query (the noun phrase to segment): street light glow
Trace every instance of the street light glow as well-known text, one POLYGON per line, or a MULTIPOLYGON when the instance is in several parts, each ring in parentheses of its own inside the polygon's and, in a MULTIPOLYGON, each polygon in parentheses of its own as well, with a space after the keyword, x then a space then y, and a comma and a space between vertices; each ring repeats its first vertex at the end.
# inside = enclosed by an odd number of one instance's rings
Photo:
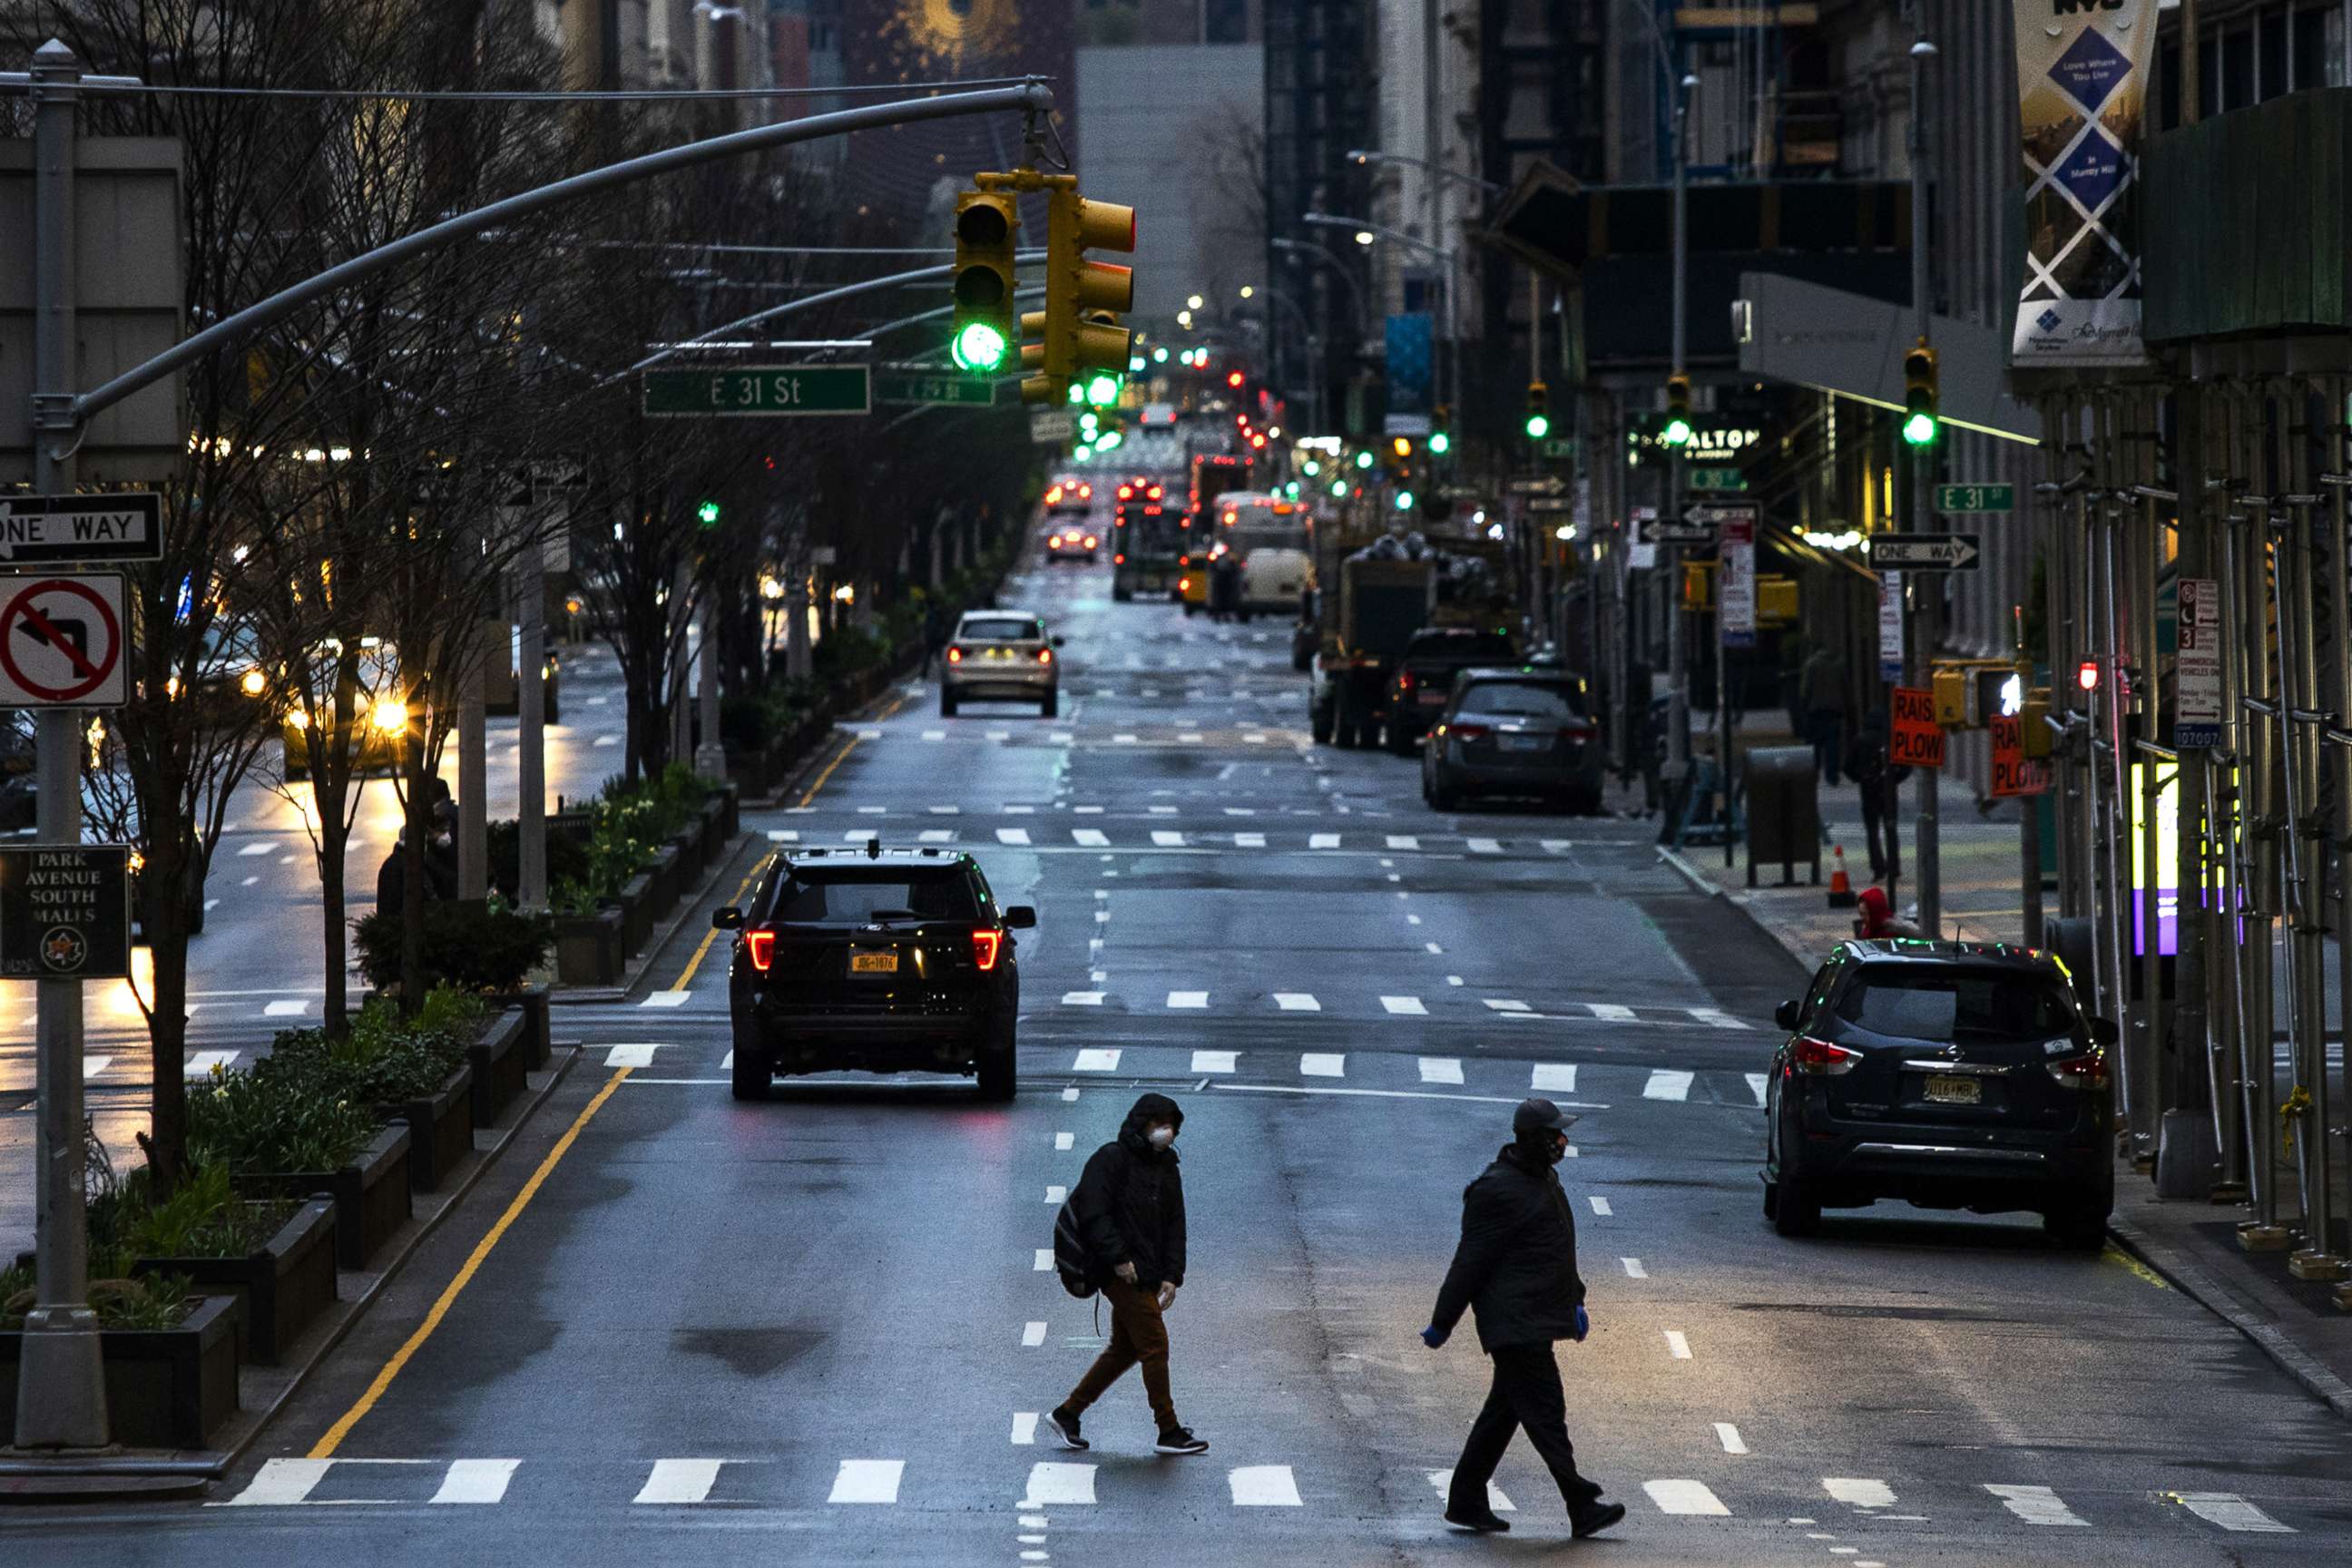
POLYGON ((1356 243, 1360 246, 1369 247, 1374 243, 1375 236, 1369 230, 1357 230, 1353 237, 1356 243))
POLYGON ((1196 293, 1188 297, 1187 303, 1188 308, 1193 310, 1201 309, 1204 304, 1203 297, 1196 293))
POLYGON ((1189 330, 1194 325, 1192 310, 1188 309, 1178 312, 1177 319, 1180 325, 1189 330))
POLYGON ((1254 295, 1254 286, 1244 285, 1239 289, 1239 297, 1244 300, 1250 300, 1254 295))

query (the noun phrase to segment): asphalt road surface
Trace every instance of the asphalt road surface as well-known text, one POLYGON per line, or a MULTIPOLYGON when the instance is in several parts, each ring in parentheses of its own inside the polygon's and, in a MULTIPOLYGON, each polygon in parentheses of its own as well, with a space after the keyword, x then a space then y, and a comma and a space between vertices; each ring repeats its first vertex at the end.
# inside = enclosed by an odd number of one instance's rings
POLYGON ((0 1554, 25 1563, 205 1565, 461 1561, 513 1564, 1529 1563, 1780 1565, 2343 1563, 2352 1532, 2352 1434, 2219 1321, 2124 1258, 2053 1252, 2031 1217, 1980 1219, 1882 1206, 1784 1242, 1761 1220, 1757 1165, 1770 1008, 1800 978, 1779 950, 1658 864, 1643 824, 1496 812, 1428 813, 1408 763, 1312 747, 1284 626, 1211 626, 1160 604, 1112 605, 1106 567, 1035 570, 1007 592, 1068 636, 1062 717, 975 704, 943 721, 929 687, 887 701, 800 805, 752 820, 771 839, 951 843, 977 854, 1003 900, 1040 910, 1022 944, 1021 1094, 1001 1108, 949 1081, 800 1081, 763 1106, 730 1100, 720 960, 689 930, 631 1003, 559 1015, 585 1054, 527 1135, 207 1503, 0 1514, 0 1554), (1570 1546, 1560 1500, 1522 1440, 1496 1478, 1513 1534, 1472 1540, 1442 1529, 1439 1490, 1484 1391, 1486 1368, 1467 1322, 1442 1352, 1418 1341, 1457 1232, 1460 1189, 1505 1140, 1511 1106, 1534 1089, 1578 1111, 1565 1178, 1576 1207, 1594 1332, 1559 1352, 1580 1458, 1630 1516, 1607 1540, 1570 1546), (1132 1377, 1087 1415, 1090 1453, 1063 1452, 1037 1429, 1099 1344, 1096 1317, 1044 1271, 1055 1203, 1146 1087, 1180 1100, 1192 1265, 1171 1319, 1177 1405, 1211 1452, 1161 1458, 1132 1377))

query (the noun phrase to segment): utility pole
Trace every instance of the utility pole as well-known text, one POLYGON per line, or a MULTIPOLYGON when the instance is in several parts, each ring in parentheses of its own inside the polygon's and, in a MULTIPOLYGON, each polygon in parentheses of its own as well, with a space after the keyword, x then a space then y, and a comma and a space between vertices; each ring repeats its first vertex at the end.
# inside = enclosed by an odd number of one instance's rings
POLYGON ((548 905, 545 798, 545 643, 542 531, 553 510, 541 506, 534 495, 525 537, 514 561, 515 618, 518 629, 518 905, 525 910, 544 910, 548 905))
MULTIPOLYGON (((1686 74, 1678 80, 1673 120, 1672 281, 1671 362, 1675 377, 1685 374, 1688 277, 1687 195, 1688 115, 1691 97, 1699 84, 1696 74, 1686 74)), ((1663 546, 1668 593, 1669 684, 1667 782, 1670 801, 1684 788, 1689 771, 1689 698, 1681 546, 1668 542, 1663 546)), ((1682 513, 1684 459, 1680 446, 1671 446, 1664 513, 1670 521, 1679 524, 1682 513)))
MULTIPOLYGON (((24 1319, 14 1440, 18 1448, 100 1448, 109 1444, 100 1329, 88 1295, 82 982, 45 977, 37 983, 37 1095, 36 1304, 24 1319)), ((36 310, 33 417, 35 489, 43 495, 70 494, 77 485, 77 434, 72 408, 78 375, 75 235, 76 102, 82 72, 73 52, 54 38, 34 54, 36 310)), ((80 843, 80 726, 76 710, 47 706, 37 717, 37 842, 67 847, 80 843)))
MULTIPOLYGON (((1926 65, 1938 51, 1922 34, 1909 48, 1911 108, 1908 145, 1910 157, 1912 282, 1917 342, 1929 344, 1932 315, 1925 91, 1926 65)), ((1932 940, 1941 937, 1939 844, 1939 769, 1916 769, 1916 853, 1917 924, 1932 940)), ((1914 635, 1909 642, 1916 685, 1927 674, 1942 633, 1943 573, 1906 574, 1913 595, 1914 635)), ((1910 513, 1913 532, 1939 531, 1932 505, 1933 445, 1908 447, 1910 513)), ((1914 0, 1916 19, 1921 19, 1920 0, 1914 0)))

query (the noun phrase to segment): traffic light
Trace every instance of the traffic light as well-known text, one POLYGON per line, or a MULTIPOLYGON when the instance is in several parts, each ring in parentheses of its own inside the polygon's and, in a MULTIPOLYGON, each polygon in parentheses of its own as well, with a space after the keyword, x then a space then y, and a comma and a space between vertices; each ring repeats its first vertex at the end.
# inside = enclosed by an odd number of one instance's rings
POLYGON ((1694 431, 1691 420, 1691 387, 1688 376, 1678 372, 1669 376, 1666 384, 1666 421, 1661 432, 1661 440, 1666 446, 1678 448, 1687 446, 1693 438, 1694 431))
POLYGON ((1400 435, 1393 437, 1391 443, 1391 451, 1396 459, 1402 461, 1410 458, 1413 450, 1412 439, 1405 436, 1400 435))
POLYGON ((983 374, 996 372, 1012 347, 1015 243, 1019 224, 1016 197, 1010 193, 966 190, 958 196, 955 224, 956 266, 952 287, 955 324, 950 346, 953 362, 966 371, 983 374))
POLYGON ((1939 430, 1937 353, 1922 337, 1903 358, 1906 386, 1905 416, 1902 426, 1903 440, 1911 447, 1933 446, 1939 430))
MULTIPOLYGON (((1044 176, 1048 200, 1047 308, 1038 323, 1043 331, 1042 353, 1032 358, 1024 343, 1024 363, 1043 370, 1022 384, 1025 402, 1052 402, 1058 390, 1104 371, 1115 377, 1125 370, 1132 353, 1131 334, 1114 319, 1133 308, 1133 273, 1130 268, 1087 259, 1086 251, 1093 247, 1130 253, 1135 247, 1135 218, 1132 207, 1087 199, 1078 194, 1073 175, 1044 176)), ((1024 333, 1033 316, 1024 316, 1024 333)))
MULTIPOLYGON (((1118 403, 1124 385, 1123 377, 1111 368, 1097 368, 1086 375, 1083 385, 1083 398, 1086 403, 1098 408, 1113 407, 1118 403)), ((1118 331, 1119 325, 1117 316, 1108 310, 1087 311, 1085 320, 1090 325, 1118 331)), ((1079 384, 1074 381, 1073 389, 1077 390, 1079 384)))
POLYGON ((697 516, 699 523, 704 529, 714 528, 720 522, 721 510, 719 502, 710 498, 701 500, 697 509, 697 516))
POLYGON ((1548 436, 1550 428, 1548 385, 1540 380, 1528 383, 1527 394, 1527 409, 1524 426, 1527 435, 1530 440, 1541 440, 1548 436))
POLYGON ((1450 407, 1440 404, 1434 410, 1431 432, 1426 440, 1427 450, 1433 456, 1444 457, 1450 451, 1450 407))
POLYGON ((1244 386, 1245 381, 1244 374, 1239 368, 1228 372, 1225 380, 1229 389, 1239 390, 1244 386))

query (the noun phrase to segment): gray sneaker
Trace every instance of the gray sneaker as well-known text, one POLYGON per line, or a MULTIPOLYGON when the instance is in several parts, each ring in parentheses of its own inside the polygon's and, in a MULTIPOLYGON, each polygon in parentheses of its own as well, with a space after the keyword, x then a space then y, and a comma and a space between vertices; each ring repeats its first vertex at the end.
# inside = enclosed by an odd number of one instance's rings
POLYGON ((1044 1420, 1065 1448, 1083 1452, 1090 1447, 1090 1443, 1081 1436, 1080 1416, 1061 1409, 1056 1409, 1046 1414, 1044 1420))
POLYGON ((1165 1455, 1195 1455, 1207 1452, 1209 1445, 1184 1427, 1175 1426, 1161 1431, 1155 1445, 1155 1452, 1165 1455))

